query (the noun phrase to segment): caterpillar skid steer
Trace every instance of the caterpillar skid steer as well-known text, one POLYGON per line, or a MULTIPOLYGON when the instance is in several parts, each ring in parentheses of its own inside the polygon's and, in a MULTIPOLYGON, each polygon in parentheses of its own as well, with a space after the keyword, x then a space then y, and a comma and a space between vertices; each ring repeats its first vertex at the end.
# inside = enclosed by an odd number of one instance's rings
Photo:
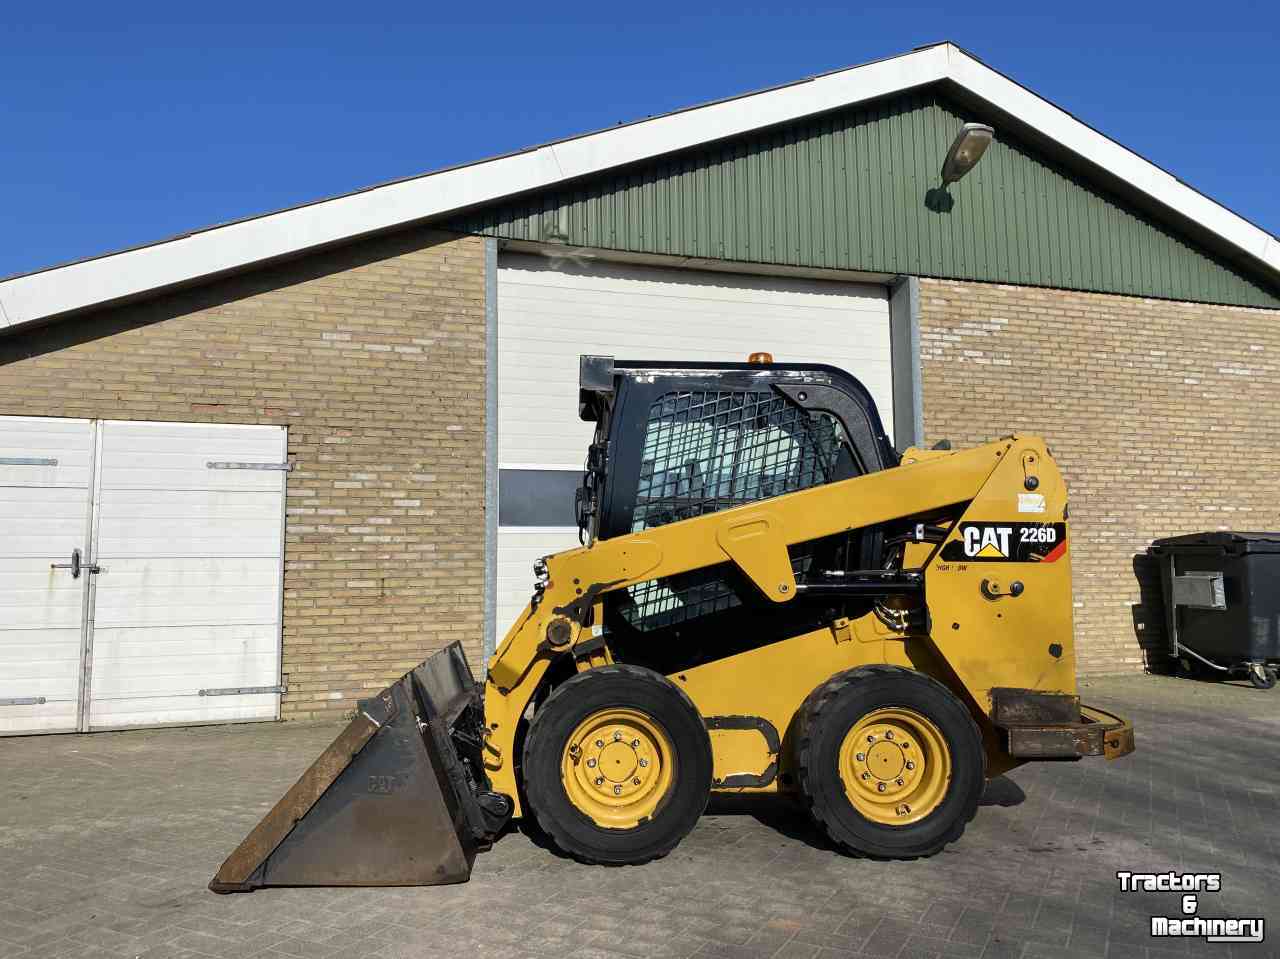
POLYGON ((1115 759, 1135 748, 1130 723, 1081 703, 1077 697, 1071 614, 1067 490, 1048 448, 1039 437, 1013 435, 964 451, 891 448, 869 392, 851 375, 827 366, 773 363, 766 353, 741 364, 626 362, 582 356, 579 414, 596 425, 577 505, 583 546, 538 561, 531 601, 503 638, 478 684, 456 643, 362 704, 348 727, 223 864, 210 886, 217 893, 287 885, 399 885, 465 882, 475 857, 515 817, 533 821, 564 853, 593 864, 641 863, 667 854, 693 827, 713 792, 790 793, 835 843, 851 852, 888 859, 930 856, 958 838, 974 814, 987 779, 1029 760, 1115 759))

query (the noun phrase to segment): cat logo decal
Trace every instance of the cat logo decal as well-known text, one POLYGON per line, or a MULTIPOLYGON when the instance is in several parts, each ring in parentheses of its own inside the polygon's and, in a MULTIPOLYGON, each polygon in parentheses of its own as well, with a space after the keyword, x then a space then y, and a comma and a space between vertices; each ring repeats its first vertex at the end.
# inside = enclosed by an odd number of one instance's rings
POLYGON ((961 524, 956 537, 949 540, 942 550, 941 559, 945 561, 966 562, 985 562, 1052 563, 1065 555, 1067 544, 1066 523, 1003 523, 967 522, 961 524))

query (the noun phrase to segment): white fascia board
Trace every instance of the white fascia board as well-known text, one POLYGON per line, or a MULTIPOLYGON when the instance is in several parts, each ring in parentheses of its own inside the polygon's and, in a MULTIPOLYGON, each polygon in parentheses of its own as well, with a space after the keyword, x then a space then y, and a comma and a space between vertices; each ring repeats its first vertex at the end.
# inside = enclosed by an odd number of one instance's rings
POLYGON ((942 79, 946 61, 945 48, 938 46, 831 74, 759 94, 739 97, 552 144, 526 152, 380 186, 362 192, 211 229, 148 246, 0 282, 0 327, 19 325, 227 273, 336 242, 400 226, 526 191, 551 187, 563 181, 874 98, 942 79))
POLYGON ((0 330, 233 272, 330 244, 405 225, 524 192, 553 187, 562 182, 948 79, 1055 140, 1068 150, 1104 168, 1127 183, 1206 228, 1280 274, 1280 241, 950 44, 940 44, 888 59, 819 76, 804 81, 558 142, 515 154, 376 187, 365 191, 186 235, 178 238, 0 282, 0 330))
POLYGON ((949 46, 948 77, 971 93, 1005 111, 1080 157, 1103 168, 1135 189, 1188 218, 1275 270, 1280 271, 1280 244, 1268 233, 1178 180, 1167 172, 1073 117, 1065 111, 997 72, 954 46, 949 46))
POLYGON ((555 183, 560 177, 548 147, 486 163, 485 176, 477 176, 477 167, 459 168, 183 236, 152 245, 0 282, 0 305, 9 325, 17 325, 221 274, 501 196, 555 183))
POLYGON ((551 146, 566 179, 595 173, 628 163, 673 152, 866 101, 941 80, 945 76, 946 48, 938 45, 894 58, 812 78, 808 80, 758 94, 740 97, 557 143, 551 146))

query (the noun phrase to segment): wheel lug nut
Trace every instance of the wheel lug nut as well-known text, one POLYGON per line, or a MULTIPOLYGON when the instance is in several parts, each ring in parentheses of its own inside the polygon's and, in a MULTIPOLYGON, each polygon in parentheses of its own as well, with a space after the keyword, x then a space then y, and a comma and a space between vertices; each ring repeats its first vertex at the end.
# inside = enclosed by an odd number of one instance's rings
POLYGON ((910 743, 907 741, 903 741, 901 744, 901 748, 906 749, 910 747, 910 743))
POLYGON ((886 789, 886 784, 882 782, 877 785, 877 790, 880 792, 884 792, 886 789))
POLYGON ((613 789, 615 795, 619 795, 623 788, 619 785, 615 785, 613 789))
POLYGON ((595 746, 598 748, 603 748, 604 744, 603 740, 597 739, 595 742, 595 746))
POLYGON ((915 770, 915 763, 911 761, 907 761, 904 767, 908 770, 915 770))
POLYGON ((641 780, 638 778, 633 778, 633 785, 637 786, 641 785, 641 780))
POLYGON ((896 781, 896 785, 901 786, 905 785, 904 784, 904 780, 901 778, 897 778, 896 781))
POLYGON ((616 730, 613 734, 613 741, 620 741, 622 738, 622 733, 616 730))
POLYGON ((904 803, 898 805, 895 811, 900 815, 906 815, 910 813, 910 806, 904 803))
POLYGON ((641 742, 637 739, 633 739, 631 743, 632 748, 639 748, 641 742))
POLYGON ((595 786, 602 786, 604 783, 604 777, 597 777, 595 780, 595 786))
POLYGON ((649 764, 649 760, 642 758, 638 760, 638 765, 642 768, 646 768, 649 764))
POLYGON ((892 731, 885 732, 885 738, 888 740, 894 740, 894 735, 892 731))
POLYGON ((870 743, 874 743, 875 741, 875 735, 870 733, 867 737, 867 741, 870 743))
POLYGON ((860 762, 865 761, 865 753, 860 752, 856 754, 856 760, 860 762))
POLYGON ((864 780, 868 780, 871 778, 869 773, 867 772, 863 772, 860 777, 864 780))
POLYGON ((586 763, 588 768, 595 768, 596 764, 596 760, 593 758, 589 758, 586 763))

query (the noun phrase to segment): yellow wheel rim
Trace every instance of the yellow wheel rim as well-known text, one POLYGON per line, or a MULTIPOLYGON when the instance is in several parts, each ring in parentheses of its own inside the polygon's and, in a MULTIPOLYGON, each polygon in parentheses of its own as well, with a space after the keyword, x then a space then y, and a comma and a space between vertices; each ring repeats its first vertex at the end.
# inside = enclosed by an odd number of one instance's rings
POLYGON ((645 713, 633 709, 609 708, 591 714, 575 728, 565 744, 562 759, 562 778, 568 797, 575 807, 602 828, 619 829, 633 828, 653 817, 663 805, 671 790, 676 772, 674 751, 669 738, 662 726, 645 713))
POLYGON ((919 821, 933 812, 943 802, 952 774, 951 756, 945 740, 937 726, 921 713, 902 707, 876 709, 860 719, 845 736, 839 752, 839 771, 846 795, 857 811, 867 819, 882 824, 900 826, 919 821))

